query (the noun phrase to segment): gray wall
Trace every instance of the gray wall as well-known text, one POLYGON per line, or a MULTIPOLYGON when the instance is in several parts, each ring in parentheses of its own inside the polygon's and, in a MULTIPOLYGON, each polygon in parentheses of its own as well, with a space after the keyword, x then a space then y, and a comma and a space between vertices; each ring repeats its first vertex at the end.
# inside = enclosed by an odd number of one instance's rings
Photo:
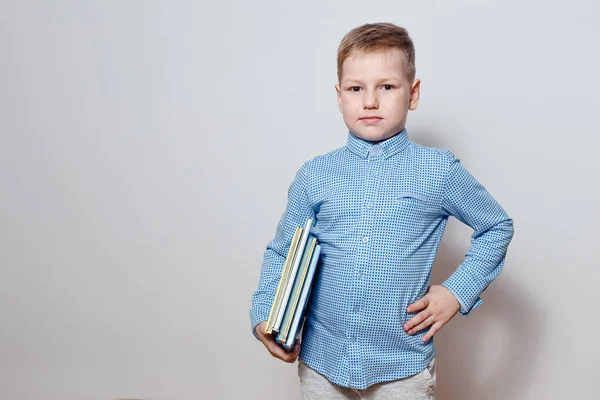
MULTIPOLYGON (((550 399, 591 397, 600 359, 597 341, 598 328, 598 166, 598 6, 591 1, 338 1, 334 2, 60 1, 0 1, 0 399, 262 399, 266 397, 300 399, 297 366, 274 360, 250 332, 249 306, 258 281, 263 252, 285 207, 287 188, 303 161, 343 145, 348 134, 335 100, 335 51, 345 32, 364 22, 390 21, 407 27, 415 42, 422 93, 419 109, 409 113, 407 129, 413 142, 451 149, 507 210, 516 223, 503 274, 483 293, 484 305, 467 318, 457 315, 436 336, 439 399, 550 399)), ((469 246, 472 229, 451 218, 436 261, 433 283, 441 283, 462 260, 469 246)))

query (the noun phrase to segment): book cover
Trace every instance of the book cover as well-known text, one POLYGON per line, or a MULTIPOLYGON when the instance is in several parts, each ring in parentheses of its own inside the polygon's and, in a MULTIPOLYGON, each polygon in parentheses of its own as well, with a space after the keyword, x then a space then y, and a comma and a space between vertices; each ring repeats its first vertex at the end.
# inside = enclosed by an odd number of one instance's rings
POLYGON ((285 315, 277 339, 280 344, 284 344, 286 342, 293 317, 296 311, 299 298, 310 264, 317 240, 314 236, 310 235, 298 270, 298 274, 293 286, 285 312, 285 315))
MULTIPOLYGON (((288 282, 282 300, 282 305, 287 305, 291 292, 304 251, 310 232, 313 221, 313 218, 309 217, 306 221, 294 259, 294 261, 288 282)), ((285 311, 286 307, 282 307, 278 310, 278 314, 272 330, 279 332, 285 311)))
POLYGON ((298 303, 296 312, 295 312, 290 330, 286 342, 284 343, 284 347, 287 351, 292 350, 295 339, 298 338, 300 330, 303 324, 307 305, 313 286, 320 254, 321 248, 320 244, 316 244, 310 263, 310 264, 298 303))
POLYGON ((265 328, 265 332, 271 334, 273 333, 273 329, 275 317, 278 313, 279 309, 281 308, 283 296, 283 289, 286 287, 291 275, 291 270, 303 229, 302 227, 297 227, 294 234, 286 259, 277 290, 265 328))

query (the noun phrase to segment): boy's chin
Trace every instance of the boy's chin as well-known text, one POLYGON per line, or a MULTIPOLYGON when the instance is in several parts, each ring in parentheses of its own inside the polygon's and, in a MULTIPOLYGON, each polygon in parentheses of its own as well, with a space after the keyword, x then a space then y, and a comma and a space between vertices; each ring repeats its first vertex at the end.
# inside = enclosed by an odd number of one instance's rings
POLYGON ((390 134, 386 132, 370 132, 356 131, 352 130, 352 133, 359 138, 368 141, 377 142, 382 141, 394 135, 392 134, 394 133, 390 134))

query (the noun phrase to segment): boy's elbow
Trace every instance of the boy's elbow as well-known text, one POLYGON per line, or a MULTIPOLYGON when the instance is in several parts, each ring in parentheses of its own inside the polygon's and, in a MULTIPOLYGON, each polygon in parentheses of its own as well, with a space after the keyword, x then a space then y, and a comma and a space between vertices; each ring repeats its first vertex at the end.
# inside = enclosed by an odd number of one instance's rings
POLYGON ((509 231, 511 235, 511 238, 514 234, 514 224, 513 219, 509 217, 507 220, 508 228, 509 231))
POLYGON ((512 218, 507 217, 497 222, 487 230, 482 232, 479 232, 477 236, 473 235, 476 237, 486 234, 492 235, 500 242, 508 245, 512 239, 514 232, 514 224, 512 218))
POLYGON ((501 230, 506 233, 505 234, 508 243, 509 243, 514 235, 514 223, 512 218, 509 217, 503 221, 500 225, 501 225, 501 230))

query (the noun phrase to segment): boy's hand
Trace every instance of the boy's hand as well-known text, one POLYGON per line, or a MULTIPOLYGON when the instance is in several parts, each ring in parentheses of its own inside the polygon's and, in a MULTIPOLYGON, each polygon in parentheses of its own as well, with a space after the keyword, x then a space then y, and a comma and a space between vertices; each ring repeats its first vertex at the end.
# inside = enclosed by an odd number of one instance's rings
POLYGON ((444 325, 460 311, 460 304, 454 294, 445 287, 440 285, 430 285, 425 296, 407 307, 407 312, 413 312, 422 310, 404 325, 404 330, 410 335, 420 331, 431 325, 433 326, 422 339, 423 343, 427 341, 444 325))
POLYGON ((274 357, 280 359, 285 362, 290 363, 294 363, 299 355, 300 349, 300 343, 298 339, 293 347, 291 352, 288 353, 275 339, 276 338, 272 335, 264 332, 264 328, 266 324, 266 321, 263 321, 256 326, 255 331, 260 340, 271 354, 274 357))

